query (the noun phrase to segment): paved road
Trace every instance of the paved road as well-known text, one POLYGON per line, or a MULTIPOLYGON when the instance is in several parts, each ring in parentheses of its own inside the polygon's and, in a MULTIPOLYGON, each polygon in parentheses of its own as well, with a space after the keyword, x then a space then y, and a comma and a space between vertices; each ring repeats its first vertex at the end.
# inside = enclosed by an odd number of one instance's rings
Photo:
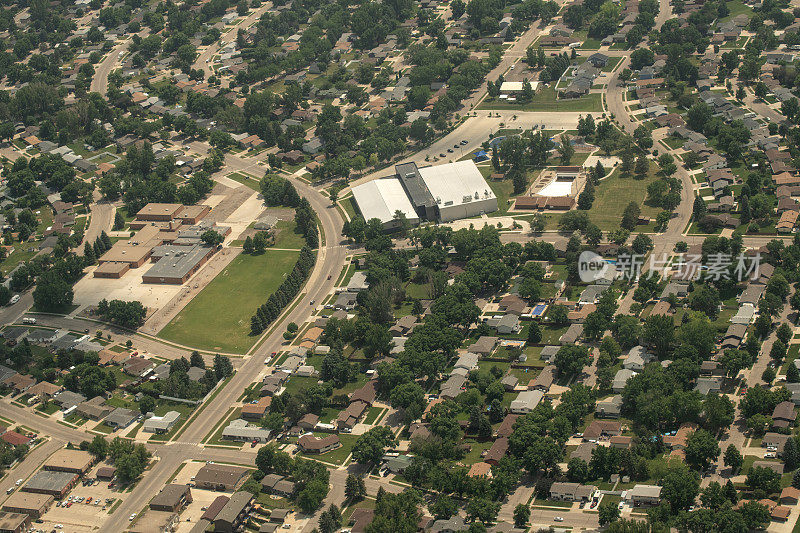
MULTIPOLYGON (((115 208, 113 204, 106 201, 90 204, 90 209, 91 215, 89 224, 84 234, 84 242, 93 243, 101 234, 104 231, 108 233, 112 230, 115 216, 115 208)), ((83 247, 79 246, 76 252, 79 255, 83 256, 83 247)))
MULTIPOLYGON (((236 39, 238 30, 245 30, 257 22, 263 14, 272 8, 272 2, 265 2, 238 23, 222 32, 220 38, 214 43, 208 46, 200 52, 192 68, 202 70, 205 74, 206 79, 214 74, 211 64, 211 58, 220 51, 221 46, 236 39)), ((222 81, 221 85, 227 86, 227 81, 222 81)))
POLYGON ((744 100, 746 107, 761 116, 779 125, 785 118, 781 113, 771 107, 763 101, 755 97, 752 87, 746 87, 745 90, 746 96, 744 100))
POLYGON ((128 46, 130 37, 129 35, 125 40, 116 45, 103 59, 95 68, 95 72, 90 85, 90 92, 97 92, 105 96, 107 92, 109 74, 119 65, 121 58, 128 46))
MULTIPOLYGON (((731 476, 730 470, 724 467, 723 457, 728 446, 732 444, 744 453, 748 430, 746 420, 742 417, 738 402, 742 398, 734 393, 728 395, 735 405, 734 422, 719 440, 720 454, 715 462, 714 474, 702 480, 704 486, 714 480, 724 484, 731 476)), ((777 337, 775 328, 762 344, 758 357, 752 367, 739 373, 743 383, 751 387, 763 383, 762 374, 768 367, 771 360, 770 351, 777 337)), ((787 301, 776 321, 777 324, 787 323, 791 324, 788 318, 793 311, 787 301)), ((794 293, 793 287, 790 296, 794 293)))

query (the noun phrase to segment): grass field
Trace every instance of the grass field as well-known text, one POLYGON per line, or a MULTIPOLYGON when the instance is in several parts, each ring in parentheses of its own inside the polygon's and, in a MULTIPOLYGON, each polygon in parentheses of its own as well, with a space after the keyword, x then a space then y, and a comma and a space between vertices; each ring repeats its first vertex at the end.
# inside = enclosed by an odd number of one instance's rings
POLYGON ((727 6, 730 12, 728 16, 719 20, 719 22, 726 22, 741 14, 745 14, 748 15, 752 13, 752 8, 746 5, 743 1, 739 0, 732 0, 727 2, 727 6))
POLYGON ((554 88, 550 87, 546 87, 535 95, 530 103, 523 104, 514 102, 494 101, 485 101, 479 105, 479 109, 492 110, 548 111, 563 112, 598 112, 602 111, 601 100, 601 93, 593 93, 579 98, 565 99, 558 99, 554 88))
POLYGON ((307 243, 301 234, 296 232, 296 223, 292 220, 287 221, 279 220, 276 226, 277 235, 276 235, 274 248, 283 249, 300 249, 307 243))
POLYGON ((347 214, 352 220, 355 216, 359 213, 353 196, 352 195, 340 201, 340 203, 347 214))
POLYGON ((262 255, 241 254, 189 303, 158 335, 165 339, 197 348, 235 353, 245 353, 257 339, 250 335, 250 318, 255 311, 281 283, 296 261, 299 252, 268 250, 262 255))
POLYGON ((250 188, 256 191, 260 191, 260 183, 257 179, 245 174, 235 172, 228 175, 227 177, 233 180, 245 185, 250 188))
POLYGON ((641 181, 634 178, 621 178, 619 172, 615 172, 607 178, 601 181, 595 189, 596 196, 591 208, 588 212, 591 221, 604 231, 617 229, 620 225, 621 215, 628 204, 633 201, 640 205, 642 216, 655 216, 660 210, 643 204, 647 194, 647 185, 657 178, 652 172, 656 166, 651 164, 651 173, 641 181))

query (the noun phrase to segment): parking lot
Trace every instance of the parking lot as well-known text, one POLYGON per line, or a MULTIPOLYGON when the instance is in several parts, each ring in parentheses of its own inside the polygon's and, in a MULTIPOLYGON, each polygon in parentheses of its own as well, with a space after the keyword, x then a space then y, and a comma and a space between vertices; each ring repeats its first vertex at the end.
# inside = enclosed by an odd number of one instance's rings
POLYGON ((119 492, 109 488, 109 482, 96 480, 96 471, 102 464, 94 467, 70 492, 61 502, 56 502, 42 517, 43 522, 33 524, 33 527, 47 531, 54 529, 67 532, 82 532, 97 531, 98 525, 103 523, 108 517, 108 512, 124 492, 119 492), (83 484, 88 481, 94 481, 90 484, 83 484), (56 528, 60 524, 63 528, 56 528))

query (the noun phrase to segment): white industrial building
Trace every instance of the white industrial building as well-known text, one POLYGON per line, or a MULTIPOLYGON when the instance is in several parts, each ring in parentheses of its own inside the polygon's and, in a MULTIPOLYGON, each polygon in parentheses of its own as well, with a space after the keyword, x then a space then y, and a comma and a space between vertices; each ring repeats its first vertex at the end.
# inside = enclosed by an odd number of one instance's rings
POLYGON ((473 161, 466 160, 447 164, 419 168, 413 163, 406 163, 396 166, 396 176, 372 181, 353 188, 354 198, 365 220, 379 218, 387 230, 399 226, 394 217, 396 211, 402 211, 410 223, 415 224, 422 220, 446 222, 473 217, 499 210, 496 196, 473 161))
POLYGON ((404 214, 409 223, 416 225, 419 221, 417 214, 401 184, 399 179, 393 177, 374 180, 357 186, 352 189, 353 195, 361 213, 365 220, 378 219, 383 223, 385 229, 391 229, 399 227, 400 223, 395 217, 397 210, 404 214))
POLYGON ((475 164, 471 159, 442 165, 420 168, 419 174, 433 197, 437 207, 438 217, 441 222, 447 222, 477 216, 483 213, 490 213, 498 210, 497 198, 475 164))

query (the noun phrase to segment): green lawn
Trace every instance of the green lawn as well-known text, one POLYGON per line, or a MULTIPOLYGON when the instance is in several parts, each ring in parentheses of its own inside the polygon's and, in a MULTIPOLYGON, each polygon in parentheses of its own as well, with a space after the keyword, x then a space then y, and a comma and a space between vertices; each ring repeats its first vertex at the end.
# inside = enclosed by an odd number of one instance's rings
POLYGON ((552 87, 546 87, 540 91, 533 97, 532 101, 525 104, 513 102, 507 102, 496 100, 487 100, 480 104, 479 109, 492 110, 548 111, 563 112, 598 112, 602 111, 601 100, 601 93, 593 93, 579 98, 565 99, 556 97, 556 90, 552 87))
POLYGON ((256 191, 260 191, 260 182, 256 179, 248 175, 240 173, 234 172, 226 177, 245 185, 250 188, 256 191))
POLYGON ((751 7, 747 6, 743 1, 739 0, 732 0, 727 2, 727 6, 730 12, 728 16, 724 18, 720 19, 720 22, 726 22, 741 14, 750 15, 753 11, 751 7))
MULTIPOLYGON (((309 459, 318 459, 322 461, 339 465, 343 464, 345 460, 349 455, 358 436, 354 435, 338 435, 342 445, 337 449, 321 454, 313 454, 299 453, 299 455, 309 459)), ((318 434, 319 438, 325 434, 318 434)))
POLYGON ((668 136, 663 141, 666 145, 673 149, 677 149, 682 147, 685 143, 685 139, 680 138, 672 136, 668 136))
POLYGON ((37 406, 36 409, 44 414, 51 415, 58 411, 59 409, 57 405, 51 402, 45 402, 47 403, 42 403, 37 406))
POLYGON ((655 217, 659 209, 643 205, 647 195, 647 185, 657 179, 652 172, 656 165, 651 165, 651 173, 644 179, 640 180, 633 178, 622 178, 617 170, 609 177, 601 181, 595 189, 595 200, 591 208, 588 212, 591 221, 604 231, 620 228, 620 220, 625 207, 632 201, 640 205, 642 216, 655 217))
POLYGON ((287 221, 279 220, 276 226, 276 235, 274 248, 283 249, 300 249, 307 243, 301 234, 296 232, 296 224, 294 220, 287 221))
POLYGON ((288 251, 267 250, 264 254, 258 255, 241 254, 189 303, 159 334, 164 339, 198 348, 236 353, 245 353, 257 339, 250 335, 250 318, 255 311, 281 283, 296 262, 298 252, 288 251))
POLYGON ((381 413, 383 412, 383 409, 379 407, 370 407, 370 408, 364 420, 364 424, 373 424, 381 413))
POLYGON ((352 195, 340 201, 340 203, 347 214, 351 219, 355 217, 357 213, 359 213, 353 196, 352 195))

